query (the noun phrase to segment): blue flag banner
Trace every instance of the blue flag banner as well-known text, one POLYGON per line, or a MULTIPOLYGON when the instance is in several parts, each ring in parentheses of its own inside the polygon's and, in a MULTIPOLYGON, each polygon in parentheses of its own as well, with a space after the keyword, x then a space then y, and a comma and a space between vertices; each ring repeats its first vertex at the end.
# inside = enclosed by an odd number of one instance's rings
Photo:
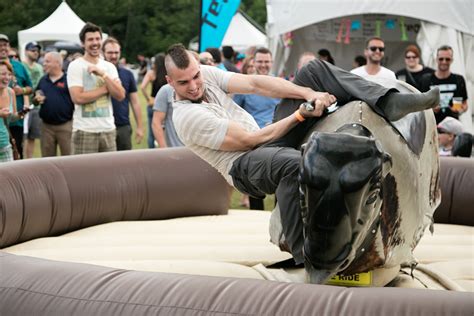
POLYGON ((199 41, 199 52, 205 51, 206 48, 211 47, 220 47, 223 39, 230 23, 240 4, 240 0, 201 0, 201 21, 199 41))

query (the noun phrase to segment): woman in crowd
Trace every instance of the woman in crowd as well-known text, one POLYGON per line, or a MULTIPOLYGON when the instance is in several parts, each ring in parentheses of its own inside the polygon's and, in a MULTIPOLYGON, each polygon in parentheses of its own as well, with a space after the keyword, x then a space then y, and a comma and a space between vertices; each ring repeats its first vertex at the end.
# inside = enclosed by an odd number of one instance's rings
POLYGON ((249 56, 245 58, 242 63, 241 73, 244 74, 256 74, 256 71, 254 63, 254 56, 249 56))
POLYGON ((434 70, 428 67, 423 66, 420 61, 420 51, 416 45, 409 45, 405 50, 405 62, 406 68, 400 70, 396 72, 396 76, 398 80, 404 81, 408 83, 416 88, 420 91, 420 84, 422 76, 425 74, 434 72, 434 70))
POLYGON ((154 101, 155 97, 159 90, 162 86, 167 84, 166 77, 165 79, 166 71, 164 63, 165 55, 162 53, 158 53, 160 54, 155 55, 152 69, 147 72, 142 82, 140 87, 142 92, 146 99, 147 103, 148 129, 148 148, 155 148, 155 141, 152 130, 153 110, 154 101), (151 93, 148 92, 149 90, 147 85, 151 84, 151 93))
POLYGON ((13 160, 13 153, 8 130, 8 124, 11 119, 17 119, 16 110, 16 98, 13 89, 9 88, 9 84, 13 77, 13 69, 10 63, 6 60, 2 60, 0 63, 0 162, 7 162, 13 160))

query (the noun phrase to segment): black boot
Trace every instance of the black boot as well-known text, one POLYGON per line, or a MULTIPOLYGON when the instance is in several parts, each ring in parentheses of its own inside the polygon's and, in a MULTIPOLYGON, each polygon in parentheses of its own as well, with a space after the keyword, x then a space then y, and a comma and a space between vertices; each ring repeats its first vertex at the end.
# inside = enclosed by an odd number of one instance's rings
POLYGON ((384 112, 386 118, 391 121, 396 121, 410 113, 429 109, 439 105, 440 99, 440 92, 438 87, 436 87, 425 93, 409 93, 409 94, 393 92, 386 95, 377 102, 378 107, 384 112))

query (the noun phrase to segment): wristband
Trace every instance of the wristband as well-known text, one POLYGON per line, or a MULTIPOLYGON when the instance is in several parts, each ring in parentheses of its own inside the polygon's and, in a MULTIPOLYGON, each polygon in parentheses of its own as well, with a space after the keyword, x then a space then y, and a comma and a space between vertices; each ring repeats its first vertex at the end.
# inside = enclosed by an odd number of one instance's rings
POLYGON ((299 109, 295 111, 294 114, 295 118, 300 122, 301 122, 305 121, 305 117, 302 117, 304 116, 300 113, 299 109))

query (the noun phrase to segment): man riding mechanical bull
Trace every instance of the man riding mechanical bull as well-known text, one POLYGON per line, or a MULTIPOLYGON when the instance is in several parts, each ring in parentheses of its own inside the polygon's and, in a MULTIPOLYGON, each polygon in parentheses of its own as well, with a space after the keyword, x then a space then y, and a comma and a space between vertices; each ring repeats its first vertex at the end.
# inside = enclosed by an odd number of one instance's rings
MULTIPOLYGON (((322 283, 337 272, 344 271, 360 272, 370 270, 398 256, 385 246, 385 254, 378 253, 375 265, 363 261, 371 260, 359 254, 362 249, 375 249, 374 238, 367 237, 366 231, 375 232, 385 244, 410 244, 411 250, 421 237, 420 229, 411 229, 413 237, 400 236, 393 238, 397 230, 401 230, 399 217, 382 216, 381 207, 393 204, 399 208, 400 204, 392 190, 397 190, 396 178, 391 180, 390 169, 396 163, 377 137, 391 137, 391 142, 411 138, 403 130, 413 128, 414 124, 404 123, 397 130, 390 122, 399 122, 412 113, 432 108, 439 104, 439 89, 434 89, 424 93, 401 93, 396 89, 381 86, 319 60, 312 61, 298 72, 293 83, 277 77, 241 74, 222 71, 214 67, 200 65, 181 43, 169 47, 165 62, 168 82, 175 90, 173 121, 179 137, 185 145, 220 172, 229 183, 243 193, 262 199, 267 194, 276 194, 282 231, 271 238, 283 249, 291 253, 296 264, 304 263, 312 283, 322 283), (252 117, 232 101, 228 94, 254 94, 283 99, 276 109, 274 123, 260 129, 252 117), (362 113, 370 114, 384 132, 373 131, 365 126, 365 117, 362 113), (356 117, 344 122, 332 115, 356 108, 356 117), (326 127, 308 137, 315 128, 326 120, 331 123, 326 127), (340 109, 333 114, 328 114, 336 102, 340 109), (355 100, 362 100, 346 106, 340 106, 355 100), (381 224, 392 228, 380 230, 381 224), (388 129, 397 131, 388 136, 388 129), (307 139, 306 145, 299 147, 307 139), (357 267, 350 265, 357 262, 357 267)), ((406 143, 415 157, 420 157, 424 148, 423 139, 413 137, 406 143)))

